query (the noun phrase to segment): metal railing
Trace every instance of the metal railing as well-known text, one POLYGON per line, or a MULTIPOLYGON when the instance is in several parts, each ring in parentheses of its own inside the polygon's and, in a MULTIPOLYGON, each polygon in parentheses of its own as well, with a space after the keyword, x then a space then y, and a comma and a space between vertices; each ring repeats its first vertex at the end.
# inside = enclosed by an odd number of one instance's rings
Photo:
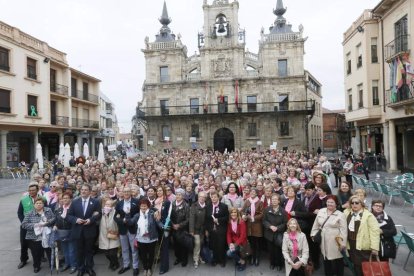
POLYGON ((72 118, 72 127, 87 128, 92 128, 99 129, 99 123, 98 121, 94 121, 85 119, 72 118))
POLYGON ((50 91, 64 96, 68 96, 68 86, 66 86, 56 83, 51 83, 50 86, 50 91))
POLYGON ((387 106, 397 105, 401 103, 405 103, 414 101, 414 84, 412 81, 412 83, 408 85, 404 85, 399 89, 395 92, 394 92, 390 89, 386 91, 386 101, 385 101, 387 106))
POLYGON ((255 104, 255 108, 252 108, 252 104, 244 103, 235 104, 225 103, 227 102, 207 105, 196 105, 170 106, 162 108, 160 106, 154 107, 141 107, 137 116, 140 118, 155 116, 176 116, 185 115, 204 114, 202 115, 211 114, 229 114, 263 113, 304 112, 308 114, 313 114, 315 109, 315 103, 312 99, 307 101, 272 102, 258 103, 255 104), (198 107, 199 113, 196 113, 196 111, 198 107))
POLYGON ((385 46, 385 59, 387 60, 391 59, 397 55, 402 53, 407 52, 410 50, 410 35, 408 34, 404 34, 406 35, 402 35, 398 36, 392 41, 385 46))
POLYGON ((71 93, 71 96, 78 99, 87 101, 92 102, 98 104, 99 102, 99 98, 98 96, 81 90, 77 90, 75 95, 74 91, 72 89, 71 93))
POLYGON ((69 125, 69 117, 59 116, 51 116, 51 123, 52 125, 68 127, 69 125))

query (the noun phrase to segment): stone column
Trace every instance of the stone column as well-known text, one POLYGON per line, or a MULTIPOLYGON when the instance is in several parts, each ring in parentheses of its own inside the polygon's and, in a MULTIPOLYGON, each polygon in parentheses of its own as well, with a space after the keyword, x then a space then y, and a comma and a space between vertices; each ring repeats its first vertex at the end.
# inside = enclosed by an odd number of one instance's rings
POLYGON ((389 120, 389 147, 390 145, 389 152, 390 157, 389 162, 390 166, 389 167, 389 172, 396 172, 398 171, 397 164, 397 154, 396 135, 396 129, 394 120, 389 120))
POLYGON ((33 160, 35 160, 36 156, 36 149, 37 145, 39 142, 39 135, 38 131, 34 131, 33 134, 33 143, 32 152, 31 150, 33 160))
POLYGON ((355 148, 353 149, 354 151, 354 155, 356 154, 360 154, 361 150, 361 136, 359 127, 356 127, 355 142, 355 148))
POLYGON ((0 150, 1 154, 0 163, 0 167, 7 167, 7 137, 8 131, 4 130, 1 130, 0 133, 0 144, 1 146, 0 150))
POLYGON ((212 142, 213 142, 214 137, 212 137, 211 130, 211 120, 207 120, 206 123, 207 132, 206 135, 206 147, 209 148, 213 148, 212 142))
POLYGON ((384 154, 386 161, 386 167, 383 169, 388 169, 389 167, 390 161, 389 144, 389 129, 388 122, 385 122, 383 125, 383 140, 384 154))
MULTIPOLYGON (((77 137, 76 143, 78 144, 79 148, 80 155, 83 155, 83 146, 81 133, 79 133, 78 132, 77 137)), ((90 146, 89 144, 88 146, 90 146)))
POLYGON ((238 150, 237 149, 241 151, 242 149, 241 136, 241 121, 240 119, 236 119, 235 121, 236 123, 234 137, 235 146, 234 150, 238 150))
POLYGON ((95 134, 91 134, 90 137, 90 154, 93 158, 94 157, 96 156, 95 143, 95 134))
POLYGON ((64 145, 64 133, 62 132, 60 133, 59 134, 59 145, 63 143, 64 145))

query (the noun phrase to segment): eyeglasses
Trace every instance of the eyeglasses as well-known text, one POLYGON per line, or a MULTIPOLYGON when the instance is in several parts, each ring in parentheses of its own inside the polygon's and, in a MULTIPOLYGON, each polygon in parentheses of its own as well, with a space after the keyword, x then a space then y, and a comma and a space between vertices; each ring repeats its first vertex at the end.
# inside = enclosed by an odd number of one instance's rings
POLYGON ((353 205, 357 205, 361 204, 361 202, 353 201, 350 203, 353 205))

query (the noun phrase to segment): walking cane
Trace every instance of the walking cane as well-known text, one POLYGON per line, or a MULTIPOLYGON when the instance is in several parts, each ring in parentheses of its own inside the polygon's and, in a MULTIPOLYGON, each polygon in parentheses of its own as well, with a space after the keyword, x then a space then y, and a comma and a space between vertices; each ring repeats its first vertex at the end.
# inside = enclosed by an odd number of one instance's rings
POLYGON ((164 232, 161 239, 160 243, 159 241, 159 246, 158 251, 154 259, 154 261, 152 267, 152 272, 154 272, 157 264, 157 261, 160 257, 161 248, 163 243, 164 237, 164 232))

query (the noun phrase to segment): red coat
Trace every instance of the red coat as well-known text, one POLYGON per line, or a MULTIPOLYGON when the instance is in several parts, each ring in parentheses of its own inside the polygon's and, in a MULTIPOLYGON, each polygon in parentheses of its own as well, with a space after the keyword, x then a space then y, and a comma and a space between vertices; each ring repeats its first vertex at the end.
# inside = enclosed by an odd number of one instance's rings
POLYGON ((234 233, 232 229, 231 222, 228 223, 227 228, 227 244, 233 243, 239 245, 244 245, 248 242, 247 241, 246 224, 241 218, 237 227, 237 233, 234 233))

